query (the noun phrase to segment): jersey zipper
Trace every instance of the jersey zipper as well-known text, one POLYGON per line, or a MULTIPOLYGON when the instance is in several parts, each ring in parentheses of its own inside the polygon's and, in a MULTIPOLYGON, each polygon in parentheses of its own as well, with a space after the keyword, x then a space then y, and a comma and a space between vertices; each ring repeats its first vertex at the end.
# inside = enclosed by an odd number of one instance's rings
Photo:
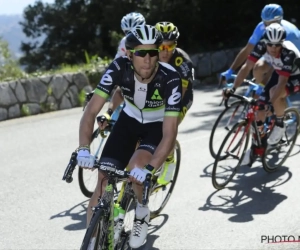
POLYGON ((143 113, 141 109, 139 109, 141 113, 141 114, 142 124, 144 120, 143 116, 143 113))

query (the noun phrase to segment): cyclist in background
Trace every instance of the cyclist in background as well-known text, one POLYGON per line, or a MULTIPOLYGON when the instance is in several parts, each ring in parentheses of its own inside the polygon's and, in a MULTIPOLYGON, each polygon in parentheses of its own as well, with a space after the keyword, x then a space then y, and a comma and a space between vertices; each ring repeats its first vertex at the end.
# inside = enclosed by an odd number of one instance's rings
MULTIPOLYGON (((179 123, 181 123, 190 107, 192 106, 193 100, 193 89, 194 71, 193 64, 189 56, 186 52, 181 49, 177 47, 177 42, 180 34, 178 29, 173 23, 169 22, 159 22, 154 26, 163 34, 164 40, 160 47, 159 60, 162 62, 168 63, 177 70, 181 77, 182 83, 182 97, 183 95, 182 104, 182 110, 180 115, 180 119, 179 123)), ((165 181, 164 174, 169 173, 168 168, 175 169, 174 150, 173 150, 167 158, 165 163, 163 173, 158 180, 158 183, 162 184, 166 184, 165 181)))
MULTIPOLYGON (((290 22, 283 19, 283 10, 281 6, 277 4, 267 4, 263 9, 261 13, 261 17, 262 21, 257 25, 252 35, 249 39, 246 45, 239 53, 235 59, 233 63, 229 69, 221 74, 223 76, 228 80, 233 73, 246 61, 247 57, 251 52, 259 41, 264 33, 266 27, 272 23, 280 23, 284 28, 286 32, 286 40, 292 42, 300 51, 300 32, 296 26, 290 22)), ((255 79, 256 83, 265 85, 269 79, 276 82, 278 78, 276 72, 272 74, 274 71, 271 65, 267 63, 263 56, 260 60, 258 60, 253 68, 253 75, 255 79)))
MULTIPOLYGON (((259 98, 260 103, 259 108, 257 125, 260 129, 262 139, 263 138, 262 129, 265 118, 265 111, 268 111, 270 107, 268 102, 272 103, 276 116, 275 125, 267 141, 269 145, 273 145, 279 143, 283 136, 285 131, 284 117, 285 103, 285 97, 293 93, 300 92, 300 70, 298 66, 298 61, 300 57, 300 53, 296 46, 291 42, 286 40, 286 31, 279 23, 273 23, 266 28, 265 33, 262 40, 258 42, 248 57, 247 61, 241 68, 234 82, 233 88, 224 90, 226 97, 230 92, 234 93, 237 87, 239 87, 242 82, 252 69, 257 61, 264 56, 265 61, 270 64, 279 76, 277 81, 268 83, 265 87, 263 92, 259 98)), ((251 149, 246 152, 243 160, 242 165, 247 165, 250 163, 251 151, 255 145, 255 140, 252 140, 253 143, 251 149)))
POLYGON ((138 25, 144 25, 145 23, 145 19, 143 15, 139 13, 135 12, 131 12, 124 16, 121 20, 121 28, 125 35, 121 40, 118 47, 117 52, 115 56, 115 59, 121 56, 126 56, 126 50, 125 43, 126 35, 130 30, 138 25))

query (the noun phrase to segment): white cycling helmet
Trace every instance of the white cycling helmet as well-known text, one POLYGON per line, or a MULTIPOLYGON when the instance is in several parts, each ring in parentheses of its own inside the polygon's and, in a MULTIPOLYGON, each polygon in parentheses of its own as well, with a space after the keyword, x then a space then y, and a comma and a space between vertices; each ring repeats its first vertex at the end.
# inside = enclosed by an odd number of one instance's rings
POLYGON ((121 28, 123 31, 125 33, 129 31, 133 28, 137 26, 138 25, 144 25, 145 23, 145 19, 143 15, 139 13, 135 12, 131 12, 123 17, 121 21, 121 28))
POLYGON ((268 41, 266 42, 272 43, 274 44, 283 42, 286 38, 286 32, 284 28, 278 23, 273 23, 266 27, 265 32, 265 36, 264 38, 268 41))
POLYGON ((162 33, 153 26, 149 25, 140 25, 135 27, 127 34, 125 43, 126 47, 127 50, 134 49, 136 46, 141 45, 151 45, 149 44, 157 45, 159 46, 163 41, 163 37, 162 33))

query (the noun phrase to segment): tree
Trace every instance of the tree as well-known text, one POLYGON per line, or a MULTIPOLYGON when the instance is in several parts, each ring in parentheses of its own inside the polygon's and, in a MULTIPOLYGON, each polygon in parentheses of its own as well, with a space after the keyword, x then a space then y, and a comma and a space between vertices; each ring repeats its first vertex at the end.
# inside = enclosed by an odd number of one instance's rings
MULTIPOLYGON (((84 51, 90 55, 107 56, 114 57, 118 40, 123 35, 120 28, 120 20, 126 14, 133 11, 137 11, 144 14, 147 23, 152 25, 160 21, 172 21, 180 30, 179 45, 189 53, 195 53, 242 46, 247 42, 255 27, 260 21, 260 13, 265 4, 274 2, 270 0, 255 1, 251 0, 232 0, 228 1, 222 0, 103 0, 56 0, 54 4, 44 4, 40 1, 36 2, 33 6, 29 5, 24 12, 25 21, 21 23, 23 30, 27 36, 33 39, 44 36, 45 40, 41 42, 22 43, 21 48, 25 55, 21 59, 21 63, 26 66, 27 71, 31 72, 40 69, 49 69, 56 68, 63 64, 79 64, 85 62, 84 51)), ((277 3, 282 5, 287 20, 298 15, 299 7, 289 3, 285 0, 277 0, 277 3)))
POLYGON ((84 54, 85 51, 92 55, 106 56, 114 54, 116 49, 116 43, 113 48, 110 42, 111 36, 115 36, 119 33, 114 32, 119 25, 120 28, 120 20, 126 11, 130 12, 134 8, 134 4, 128 4, 128 1, 108 0, 99 1, 95 0, 56 0, 54 4, 45 4, 40 1, 36 2, 34 6, 29 5, 24 12, 25 21, 21 23, 24 33, 29 37, 34 39, 42 36, 46 36, 45 40, 40 44, 38 42, 26 43, 22 43, 21 48, 25 55, 20 60, 21 64, 26 65, 26 70, 30 72, 41 69, 46 70, 58 67, 63 63, 72 65, 83 63, 85 59, 84 54), (113 7, 118 5, 118 9, 113 7))
POLYGON ((23 73, 18 64, 17 60, 13 59, 13 58, 8 46, 8 43, 0 38, 0 61, 1 65, 0 70, 0 81, 7 80, 10 78, 17 78, 23 76, 23 73))

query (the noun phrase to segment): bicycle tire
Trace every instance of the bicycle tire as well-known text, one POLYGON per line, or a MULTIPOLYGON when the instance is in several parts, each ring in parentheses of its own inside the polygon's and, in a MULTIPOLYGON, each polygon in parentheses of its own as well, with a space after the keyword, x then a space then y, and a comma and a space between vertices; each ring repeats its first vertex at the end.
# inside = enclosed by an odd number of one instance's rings
POLYGON ((286 154, 280 162, 279 164, 278 164, 274 167, 270 167, 267 161, 266 162, 266 158, 268 151, 269 150, 265 150, 265 151, 262 158, 263 169, 267 172, 270 173, 277 171, 285 162, 289 156, 291 152, 294 147, 296 141, 298 137, 300 130, 300 125, 299 127, 300 119, 298 109, 293 107, 288 107, 290 108, 285 109, 285 116, 287 112, 292 112, 296 115, 297 125, 296 130, 292 140, 291 141, 291 145, 289 149, 286 154))
POLYGON ((216 158, 218 152, 215 148, 214 150, 214 136, 217 128, 219 124, 219 123, 225 114, 231 109, 240 105, 244 105, 246 104, 242 101, 238 100, 232 103, 226 108, 222 111, 215 122, 210 135, 209 142, 209 147, 210 153, 213 158, 216 158))
MULTIPOLYGON (((78 169, 78 180, 80 189, 83 195, 87 197, 87 198, 91 198, 93 191, 90 191, 87 187, 84 181, 84 175, 83 171, 88 171, 80 167, 78 169)), ((98 128, 93 132, 92 137, 91 144, 93 141, 93 140, 99 136, 99 128, 98 128)), ((98 171, 97 172, 98 174, 98 171)))
MULTIPOLYGON (((99 241, 100 241, 99 237, 100 237, 101 228, 96 228, 100 222, 104 217, 103 209, 100 208, 93 216, 90 222, 89 226, 86 231, 84 238, 81 245, 80 250, 88 250, 89 244, 95 230, 96 229, 97 229, 98 233, 97 231, 95 246, 97 246, 101 244, 99 241)), ((94 249, 98 249, 96 248, 94 247, 94 249)))
MULTIPOLYGON (((181 148, 179 143, 176 139, 175 147, 176 157, 176 165, 174 174, 172 182, 169 190, 166 196, 161 204, 159 208, 153 211, 150 210, 150 219, 152 219, 158 216, 164 208, 168 202, 175 186, 179 172, 181 159, 181 148)), ((153 193, 158 187, 159 189, 159 186, 155 188, 150 192, 153 193)))
POLYGON ((223 141, 219 149, 213 166, 212 175, 212 183, 215 189, 216 188, 218 190, 224 189, 226 185, 230 182, 237 172, 237 171, 240 166, 243 159, 249 142, 250 134, 250 127, 248 131, 247 130, 246 138, 246 142, 244 147, 243 152, 239 160, 237 165, 229 178, 223 185, 219 184, 216 180, 216 172, 218 164, 218 162, 223 160, 225 159, 224 155, 222 158, 221 153, 222 153, 228 139, 230 139, 230 136, 237 131, 238 128, 241 127, 247 126, 247 125, 246 121, 242 121, 237 123, 236 123, 226 136, 223 141))

